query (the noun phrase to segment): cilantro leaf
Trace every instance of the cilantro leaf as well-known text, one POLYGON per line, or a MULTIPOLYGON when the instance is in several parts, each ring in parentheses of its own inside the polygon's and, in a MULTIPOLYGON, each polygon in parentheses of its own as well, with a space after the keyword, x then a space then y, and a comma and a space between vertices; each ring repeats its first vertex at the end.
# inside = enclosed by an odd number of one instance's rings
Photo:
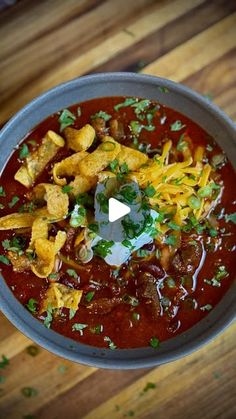
POLYGON ((107 255, 113 253, 111 252, 111 248, 114 244, 114 241, 108 241, 101 239, 93 248, 94 254, 101 257, 101 258, 105 258, 107 255))
POLYGON ((108 345, 111 350, 113 350, 117 349, 117 347, 111 339, 110 337, 106 336, 104 338, 105 343, 106 342, 108 342, 108 345))
POLYGON ((28 145, 24 143, 20 149, 19 157, 21 160, 25 158, 30 155, 28 145))
POLYGON ((60 132, 64 130, 67 127, 74 124, 75 119, 76 121, 76 116, 70 111, 68 109, 64 109, 61 114, 59 118, 60 128, 60 132))
POLYGON ((126 98, 125 101, 118 104, 114 106, 114 110, 117 111, 121 108, 123 107, 127 107, 132 105, 136 103, 139 100, 135 98, 126 98))
POLYGON ((67 269, 66 271, 68 275, 76 279, 78 279, 78 275, 74 269, 67 269))
POLYGON ((11 201, 12 202, 8 203, 9 208, 11 208, 16 205, 16 203, 21 199, 17 196, 13 196, 11 201))
POLYGON ((95 293, 94 291, 90 291, 86 294, 85 298, 87 302, 88 302, 92 301, 93 297, 94 297, 95 293))
POLYGON ((72 326, 72 331, 79 331, 81 336, 83 335, 83 330, 88 327, 88 324, 76 323, 75 322, 72 326))
POLYGON ((160 344, 159 340, 155 337, 155 336, 151 338, 149 342, 151 347, 154 348, 158 348, 160 344))
POLYGON ((3 187, 4 186, 0 186, 0 197, 5 197, 6 195, 5 191, 3 187))
POLYGON ((172 131, 178 131, 182 129, 187 125, 183 124, 182 123, 180 120, 176 120, 175 122, 170 125, 171 132, 172 131))
POLYGON ((236 212, 234 213, 229 214, 227 215, 226 213, 225 218, 226 222, 234 222, 232 223, 236 224, 236 212))
POLYGON ((105 120, 103 121, 108 121, 113 117, 107 113, 103 111, 100 111, 91 116, 91 118, 92 120, 96 118, 101 118, 105 120))
POLYGON ((36 311, 36 305, 39 303, 34 299, 32 298, 31 297, 26 305, 27 308, 30 312, 35 313, 36 311))
POLYGON ((62 188, 62 192, 65 193, 70 193, 73 189, 73 187, 69 185, 64 185, 62 188))
POLYGON ((10 265, 11 263, 9 259, 7 259, 9 258, 3 255, 0 255, 0 262, 6 265, 10 265))

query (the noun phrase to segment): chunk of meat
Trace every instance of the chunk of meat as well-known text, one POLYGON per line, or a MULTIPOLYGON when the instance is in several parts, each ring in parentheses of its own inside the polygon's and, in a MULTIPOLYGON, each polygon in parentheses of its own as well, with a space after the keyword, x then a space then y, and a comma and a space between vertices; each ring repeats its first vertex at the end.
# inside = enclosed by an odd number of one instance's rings
POLYGON ((122 122, 117 120, 118 119, 112 119, 109 121, 110 133, 111 137, 115 138, 114 139, 119 141, 120 139, 124 137, 124 127, 122 122))
POLYGON ((116 307, 120 304, 122 303, 122 298, 118 297, 115 297, 111 298, 100 298, 91 302, 86 306, 88 309, 90 314, 93 314, 104 315, 109 313, 116 307))
POLYGON ((28 259, 26 255, 19 255, 15 252, 9 251, 8 253, 8 257, 12 263, 13 269, 16 272, 20 272, 29 271, 31 268, 31 263, 29 259, 28 259))
POLYGON ((174 269, 174 270, 183 275, 184 274, 192 274, 197 268, 199 266, 202 254, 202 247, 200 242, 198 241, 194 241, 194 243, 183 241, 180 247, 172 260, 172 265, 174 269))
POLYGON ((151 274, 154 278, 155 280, 160 279, 164 277, 164 273, 163 269, 158 265, 160 264, 147 262, 142 262, 141 264, 140 262, 139 269, 143 272, 145 272, 151 274))
POLYGON ((99 138, 101 138, 106 135, 107 131, 106 125, 106 121, 103 118, 97 117, 93 119, 91 123, 94 129, 95 129, 96 135, 99 138))
POLYGON ((67 230, 66 240, 64 248, 67 253, 69 253, 71 252, 73 248, 73 244, 75 239, 76 233, 77 230, 75 228, 71 227, 67 230))
POLYGON ((159 297, 158 295, 156 279, 153 275, 148 272, 143 273, 139 277, 138 284, 139 282, 138 294, 139 298, 145 298, 151 313, 154 318, 158 317, 160 313, 161 310, 159 297))

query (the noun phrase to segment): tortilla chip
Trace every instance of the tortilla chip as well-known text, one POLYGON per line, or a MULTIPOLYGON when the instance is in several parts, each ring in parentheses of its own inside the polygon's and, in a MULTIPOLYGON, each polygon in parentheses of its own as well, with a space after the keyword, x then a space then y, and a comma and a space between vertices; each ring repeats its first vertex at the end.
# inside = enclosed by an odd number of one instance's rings
POLYGON ((79 171, 78 166, 78 162, 87 156, 89 154, 85 151, 81 151, 72 155, 57 163, 53 166, 53 174, 54 182, 59 185, 66 185, 67 181, 65 177, 64 178, 61 176, 68 176, 66 177, 74 176, 78 175, 79 171))
POLYGON ((53 271, 55 259, 56 255, 64 245, 66 240, 66 233, 62 231, 58 231, 54 242, 50 240, 44 238, 40 238, 34 241, 34 245, 37 258, 31 265, 32 270, 35 275, 41 278, 46 278, 53 271))
POLYGON ((35 217, 32 213, 14 213, 1 217, 0 220, 0 230, 5 230, 22 228, 31 227, 34 221, 35 217))
POLYGON ((74 180, 70 182, 69 186, 70 186, 73 188, 70 193, 71 195, 75 196, 81 193, 84 193, 89 191, 92 187, 96 185, 97 179, 97 177, 96 176, 92 177, 88 177, 81 175, 77 175, 74 180))
POLYGON ((86 150, 91 146, 94 140, 95 136, 95 131, 93 127, 89 124, 86 124, 85 126, 78 130, 74 128, 70 127, 66 127, 64 131, 66 138, 68 147, 77 152, 81 151, 86 150))
POLYGON ((116 157, 121 150, 120 144, 115 141, 112 137, 105 136, 102 143, 91 153, 79 162, 78 166, 81 174, 86 177, 93 177, 95 176, 109 165, 116 157))
POLYGON ((30 239, 29 249, 33 249, 34 247, 35 241, 41 238, 43 239, 47 239, 48 237, 48 224, 47 220, 43 217, 37 217, 34 221, 32 226, 31 241, 30 239))
POLYGON ((59 135, 53 131, 49 130, 44 137, 40 146, 26 158, 25 162, 19 169, 15 174, 14 179, 18 181, 26 187, 28 188, 33 185, 34 182, 39 175, 50 161, 57 153, 60 148, 64 146, 64 139, 59 135))
POLYGON ((44 183, 36 185, 33 191, 34 199, 41 201, 47 201, 47 209, 49 214, 57 218, 64 218, 68 215, 69 203, 69 199, 67 194, 62 192, 61 186, 44 183))
POLYGON ((139 169, 143 164, 147 163, 148 159, 147 155, 137 150, 121 145, 121 149, 120 153, 116 157, 119 163, 120 166, 124 163, 126 163, 130 171, 135 171, 139 169))
POLYGON ((51 283, 46 293, 46 297, 43 301, 40 312, 42 313, 46 311, 49 305, 54 309, 66 308, 76 310, 78 310, 78 306, 82 297, 83 291, 79 290, 72 289, 62 284, 58 283, 51 283))

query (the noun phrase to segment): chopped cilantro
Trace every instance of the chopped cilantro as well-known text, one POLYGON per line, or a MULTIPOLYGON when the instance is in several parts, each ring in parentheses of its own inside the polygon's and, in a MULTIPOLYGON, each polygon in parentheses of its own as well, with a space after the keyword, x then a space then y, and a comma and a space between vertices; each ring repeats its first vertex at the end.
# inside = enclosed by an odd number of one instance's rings
POLYGON ((154 348, 158 348, 160 344, 159 340, 155 337, 152 337, 149 342, 151 347, 154 348))
POLYGON ((177 238, 174 234, 170 234, 170 235, 166 237, 165 242, 167 244, 173 246, 175 246, 177 242, 177 238))
POLYGON ((133 247, 132 243, 128 240, 126 239, 122 241, 122 245, 128 248, 132 248, 133 247))
POLYGON ((3 187, 4 186, 0 186, 0 197, 5 197, 6 195, 5 191, 3 187))
POLYGON ((29 398, 37 396, 38 392, 35 388, 31 387, 25 387, 21 389, 21 393, 26 397, 29 398))
POLYGON ((117 112, 120 108, 124 107, 128 107, 128 106, 132 105, 138 101, 136 98, 126 98, 125 101, 114 106, 114 110, 117 112))
POLYGON ((48 278, 53 280, 58 278, 58 273, 52 273, 48 275, 48 278))
POLYGON ((130 184, 131 185, 126 184, 128 185, 124 185, 120 188, 119 195, 121 195, 126 203, 131 204, 132 204, 137 197, 137 193, 133 186, 130 184))
POLYGON ((83 330, 88 327, 88 324, 76 323, 75 322, 72 326, 72 331, 79 331, 81 336, 83 335, 83 330))
POLYGON ((144 190, 144 194, 148 197, 152 197, 154 196, 156 192, 155 188, 151 185, 148 185, 144 190))
POLYGON ((73 319, 75 315, 77 310, 75 310, 71 308, 69 310, 69 320, 73 319))
POLYGON ((95 293, 94 291, 91 291, 87 293, 85 297, 86 301, 88 302, 92 301, 93 297, 94 297, 95 293))
POLYGON ((146 249, 138 249, 136 253, 137 257, 144 258, 148 256, 150 256, 150 251, 146 249))
POLYGON ((185 136, 185 134, 182 134, 179 139, 176 147, 177 151, 183 151, 184 149, 188 147, 188 145, 187 141, 184 140, 185 136))
POLYGON ((188 199, 188 204, 191 209, 199 209, 201 205, 201 200, 195 196, 193 195, 191 195, 188 199))
POLYGON ((108 342, 108 345, 111 350, 113 350, 117 349, 117 347, 114 343, 110 338, 111 337, 105 336, 104 339, 105 342, 108 342))
POLYGON ((139 119, 144 120, 144 115, 142 115, 147 109, 150 105, 151 101, 147 99, 143 99, 143 100, 137 102, 131 105, 134 109, 134 111, 136 115, 139 119))
POLYGON ((213 151, 213 147, 209 144, 207 144, 206 149, 209 153, 210 152, 213 151))
POLYGON ((169 93, 169 89, 167 87, 163 86, 158 86, 158 89, 163 93, 169 93))
POLYGON ((102 258, 105 258, 107 255, 113 253, 111 252, 111 248, 114 244, 114 241, 108 241, 101 239, 93 248, 94 254, 102 258))
POLYGON ((71 112, 67 109, 64 109, 61 114, 59 118, 60 128, 60 132, 64 130, 67 127, 74 124, 75 119, 76 121, 76 116, 71 112))
POLYGON ((232 223, 236 224, 236 212, 234 213, 229 214, 227 215, 226 213, 225 218, 226 222, 234 222, 232 223))
POLYGON ((179 225, 172 221, 171 220, 168 224, 169 227, 174 230, 179 231, 181 230, 181 227, 179 225))
POLYGON ((112 117, 112 116, 103 111, 100 111, 91 116, 91 118, 92 120, 96 118, 101 118, 105 120, 105 121, 109 121, 112 117))
POLYGON ((20 255, 24 254, 23 253, 23 249, 25 245, 25 239, 22 237, 16 237, 16 236, 9 240, 7 239, 2 241, 2 245, 5 250, 7 250, 18 253, 20 255))
POLYGON ((31 345, 27 347, 26 350, 29 355, 33 357, 37 356, 38 355, 40 351, 39 347, 35 346, 36 345, 31 345))
POLYGON ((182 124, 180 120, 176 120, 175 122, 170 125, 171 132, 172 131, 178 131, 182 129, 187 125, 183 124, 182 124))
POLYGON ((73 211, 71 212, 70 225, 72 227, 77 227, 82 226, 86 224, 86 209, 83 207, 77 204, 74 207, 73 211))
POLYGON ((141 122, 137 121, 134 120, 130 122, 130 128, 133 134, 135 135, 139 135, 143 128, 144 129, 148 131, 153 131, 155 130, 155 126, 151 125, 144 125, 139 123, 141 122))
POLYGON ((4 369, 8 364, 9 366, 9 361, 7 357, 4 355, 2 355, 2 360, 0 362, 0 369, 4 369))
POLYGON ((82 194, 77 195, 76 199, 76 203, 80 205, 81 205, 88 207, 92 207, 93 209, 94 203, 93 197, 88 193, 86 192, 84 193, 80 193, 82 194))
POLYGON ((11 208, 16 205, 16 203, 21 199, 17 196, 13 196, 11 201, 12 202, 8 203, 9 208, 11 208))
POLYGON ((205 305, 200 307, 200 310, 205 311, 210 311, 212 309, 212 305, 208 304, 205 305))
POLYGON ((73 189, 73 187, 69 185, 64 185, 62 188, 62 192, 65 193, 70 193, 73 189))
POLYGON ((67 269, 66 272, 68 275, 76 279, 78 279, 78 275, 74 269, 67 269))
POLYGON ((27 309, 31 312, 34 313, 36 312, 36 306, 38 303, 35 299, 31 298, 27 301, 29 302, 26 304, 27 309))
POLYGON ((117 159, 113 160, 109 165, 109 166, 112 172, 115 172, 117 169, 119 165, 119 163, 117 159))
POLYGON ((46 316, 44 320, 44 323, 45 327, 49 328, 51 327, 51 323, 53 319, 53 310, 51 304, 49 304, 47 308, 46 316))
POLYGON ((120 172, 123 174, 127 174, 129 173, 129 169, 127 163, 125 162, 121 164, 120 167, 120 172))
POLYGON ((221 280, 227 277, 229 274, 226 269, 224 265, 219 265, 221 266, 218 266, 215 272, 215 274, 213 278, 209 280, 210 279, 205 279, 204 282, 215 287, 220 287, 221 285, 221 280))
POLYGON ((0 255, 0 262, 6 265, 10 265, 11 263, 8 257, 4 256, 5 255, 0 255))
POLYGON ((24 143, 20 149, 19 157, 21 160, 27 157, 28 155, 29 157, 29 150, 28 145, 24 143))
POLYGON ((106 195, 103 193, 101 192, 97 194, 96 197, 97 202, 99 203, 101 212, 106 213, 104 214, 108 214, 108 210, 109 206, 108 199, 106 195))
POLYGON ((146 392, 150 390, 151 389, 155 389, 156 388, 156 384, 151 382, 148 382, 145 386, 143 390, 143 392, 146 392))
POLYGON ((94 233, 98 233, 99 229, 99 228, 98 224, 94 223, 92 223, 88 225, 88 229, 94 232, 94 233))

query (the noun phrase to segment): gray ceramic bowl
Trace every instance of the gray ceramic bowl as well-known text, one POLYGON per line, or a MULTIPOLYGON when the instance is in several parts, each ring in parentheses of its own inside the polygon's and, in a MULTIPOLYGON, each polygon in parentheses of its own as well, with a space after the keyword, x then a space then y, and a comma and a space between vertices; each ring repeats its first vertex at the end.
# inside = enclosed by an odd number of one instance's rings
MULTIPOLYGON (((71 105, 93 98, 109 96, 136 96, 156 100, 186 115, 203 127, 220 145, 225 151, 234 166, 236 161, 236 128, 232 121, 218 108, 200 95, 181 85, 161 78, 130 73, 106 73, 78 78, 56 87, 38 97, 20 111, 5 125, 0 134, 0 169, 2 170, 13 149, 30 130, 49 115, 71 105), (163 92, 163 87, 168 89, 168 93, 163 92)), ((206 317, 186 332, 163 343, 158 350, 146 348, 112 351, 108 349, 100 349, 78 343, 46 328, 27 311, 15 298, 2 277, 0 277, 0 308, 10 321, 24 334, 48 350, 73 361, 97 367, 122 369, 149 367, 175 360, 190 353, 209 341, 231 323, 235 315, 236 301, 236 285, 235 282, 222 300, 206 317)))

